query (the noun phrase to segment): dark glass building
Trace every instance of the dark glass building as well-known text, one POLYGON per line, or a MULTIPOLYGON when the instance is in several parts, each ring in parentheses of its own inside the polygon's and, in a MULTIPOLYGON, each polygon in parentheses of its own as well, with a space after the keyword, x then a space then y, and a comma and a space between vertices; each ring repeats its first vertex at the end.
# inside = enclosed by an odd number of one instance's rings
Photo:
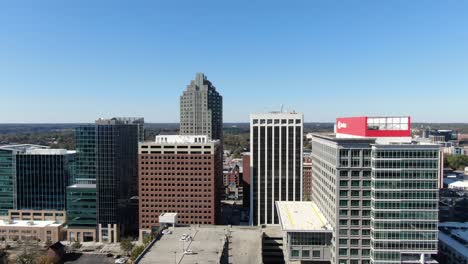
POLYGON ((303 115, 296 113, 284 113, 274 112, 276 113, 252 114, 250 118, 250 126, 251 140, 250 145, 251 152, 250 161, 252 182, 250 186, 251 194, 250 218, 253 225, 267 225, 279 223, 278 216, 275 206, 275 201, 301 201, 303 196, 302 192, 303 188, 303 175, 302 171, 303 153, 303 115))
POLYGON ((75 152, 61 149, 28 149, 25 152, 16 154, 16 209, 23 210, 51 210, 64 211, 66 208, 66 196, 65 191, 70 176, 75 156, 75 152))
POLYGON ((14 185, 15 169, 15 150, 7 148, 0 148, 0 216, 7 216, 10 209, 14 209, 14 193, 13 189, 14 185))
POLYGON ((78 180, 78 183, 68 186, 66 191, 67 195, 67 222, 68 226, 67 229, 69 241, 94 241, 96 238, 97 214, 96 206, 97 198, 96 192, 97 192, 95 180, 78 180))
POLYGON ((138 195, 138 142, 143 139, 143 126, 144 122, 142 118, 114 118, 110 119, 100 119, 96 121, 96 172, 97 194, 97 206, 98 228, 99 241, 104 242, 117 242, 121 234, 125 236, 138 234, 138 221, 128 223, 128 219, 135 214, 135 220, 137 220, 138 210, 138 206, 135 206, 135 200, 138 195))

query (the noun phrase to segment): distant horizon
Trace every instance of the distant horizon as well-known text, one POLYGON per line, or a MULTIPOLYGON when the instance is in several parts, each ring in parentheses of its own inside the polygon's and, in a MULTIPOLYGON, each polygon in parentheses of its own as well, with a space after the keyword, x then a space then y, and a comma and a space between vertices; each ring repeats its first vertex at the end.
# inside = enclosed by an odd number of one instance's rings
MULTIPOLYGON (((1 123, 0 121, 0 125, 64 125, 87 124, 94 124, 94 122, 56 122, 52 123, 46 122, 35 122, 27 123, 29 122, 9 123, 1 123)), ((468 122, 439 122, 413 121, 412 119, 411 124, 417 124, 468 124, 468 122)), ((337 121, 304 121, 304 123, 311 124, 333 124, 337 121)), ((145 119, 145 124, 178 124, 181 122, 147 122, 145 119)), ((223 122, 223 125, 228 124, 248 124, 251 122, 248 121, 244 122, 223 122)))

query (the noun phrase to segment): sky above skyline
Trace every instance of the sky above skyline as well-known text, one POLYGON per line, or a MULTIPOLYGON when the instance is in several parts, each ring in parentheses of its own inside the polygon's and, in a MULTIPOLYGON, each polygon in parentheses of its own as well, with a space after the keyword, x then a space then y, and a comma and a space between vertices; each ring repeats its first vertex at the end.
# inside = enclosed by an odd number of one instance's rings
POLYGON ((143 116, 146 122, 179 122, 179 97, 198 71, 204 72, 224 98, 224 122, 247 122, 250 113, 279 110, 282 104, 287 109, 303 113, 306 122, 329 122, 340 116, 371 115, 410 115, 415 122, 468 122, 466 103, 468 96, 468 1, 317 1, 90 1, 4 1, 0 2, 0 123, 55 123, 92 122, 99 117, 128 116, 143 116))

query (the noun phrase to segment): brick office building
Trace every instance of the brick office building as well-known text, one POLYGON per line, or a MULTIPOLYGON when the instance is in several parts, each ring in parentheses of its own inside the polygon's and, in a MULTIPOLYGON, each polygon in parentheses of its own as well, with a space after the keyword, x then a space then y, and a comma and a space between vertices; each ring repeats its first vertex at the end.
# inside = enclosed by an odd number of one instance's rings
POLYGON ((306 202, 311 200, 312 180, 312 158, 310 153, 305 153, 303 157, 303 198, 306 202))
POLYGON ((207 136, 191 136, 169 135, 167 136, 157 136, 155 142, 144 142, 139 144, 139 218, 140 236, 149 233, 153 227, 159 226, 159 214, 166 212, 173 212, 178 213, 178 223, 183 225, 196 224, 216 224, 220 207, 219 191, 222 184, 222 154, 219 140, 209 140, 207 136))

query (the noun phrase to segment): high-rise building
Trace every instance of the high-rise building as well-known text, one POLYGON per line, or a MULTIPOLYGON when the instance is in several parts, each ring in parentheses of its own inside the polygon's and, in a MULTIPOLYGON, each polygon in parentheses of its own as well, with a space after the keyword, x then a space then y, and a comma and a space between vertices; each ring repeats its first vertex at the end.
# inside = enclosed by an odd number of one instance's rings
POLYGON ((409 117, 360 117, 356 118, 337 118, 335 136, 314 135, 312 139, 312 199, 332 227, 333 235, 331 246, 331 263, 422 263, 431 254, 437 254, 438 191, 439 163, 440 150, 438 145, 412 143, 411 138, 410 121, 409 117))
POLYGON ((153 228, 159 226, 159 216, 163 213, 178 213, 178 223, 183 225, 196 224, 216 224, 219 216, 220 204, 220 191, 222 183, 222 154, 219 140, 209 140, 207 136, 200 136, 162 135, 156 137, 155 142, 143 142, 139 144, 139 194, 140 201, 139 206, 140 236, 150 232, 153 228))
MULTIPOLYGON (((113 118, 111 119, 97 119, 94 125, 87 125, 78 127, 75 133, 77 154, 76 176, 70 187, 82 181, 87 179, 96 181, 97 220, 98 228, 97 237, 100 242, 115 242, 119 240, 120 235, 136 235, 138 231, 138 208, 136 200, 138 195, 138 142, 144 140, 144 118, 113 118)), ((92 195, 91 191, 86 195, 92 195)), ((90 212, 82 211, 87 214, 90 212)))
POLYGON ((119 240, 120 235, 130 235, 138 232, 137 220, 129 223, 127 220, 138 217, 138 213, 134 211, 133 204, 131 200, 138 196, 138 142, 142 140, 143 118, 113 118, 111 119, 100 119, 96 121, 96 158, 97 174, 96 176, 97 200, 98 236, 100 242, 114 242, 119 240))
POLYGON ((279 224, 278 215, 275 209, 275 201, 302 201, 303 193, 303 174, 302 170, 303 146, 303 115, 298 113, 286 113, 274 112, 272 113, 252 114, 250 117, 250 143, 251 157, 250 161, 251 169, 251 196, 250 217, 252 225, 273 224, 279 224))
POLYGON ((211 139, 218 139, 222 141, 223 137, 223 115, 222 96, 218 93, 213 85, 206 77, 203 73, 197 73, 195 78, 187 87, 180 99, 180 135, 206 135, 211 139))

